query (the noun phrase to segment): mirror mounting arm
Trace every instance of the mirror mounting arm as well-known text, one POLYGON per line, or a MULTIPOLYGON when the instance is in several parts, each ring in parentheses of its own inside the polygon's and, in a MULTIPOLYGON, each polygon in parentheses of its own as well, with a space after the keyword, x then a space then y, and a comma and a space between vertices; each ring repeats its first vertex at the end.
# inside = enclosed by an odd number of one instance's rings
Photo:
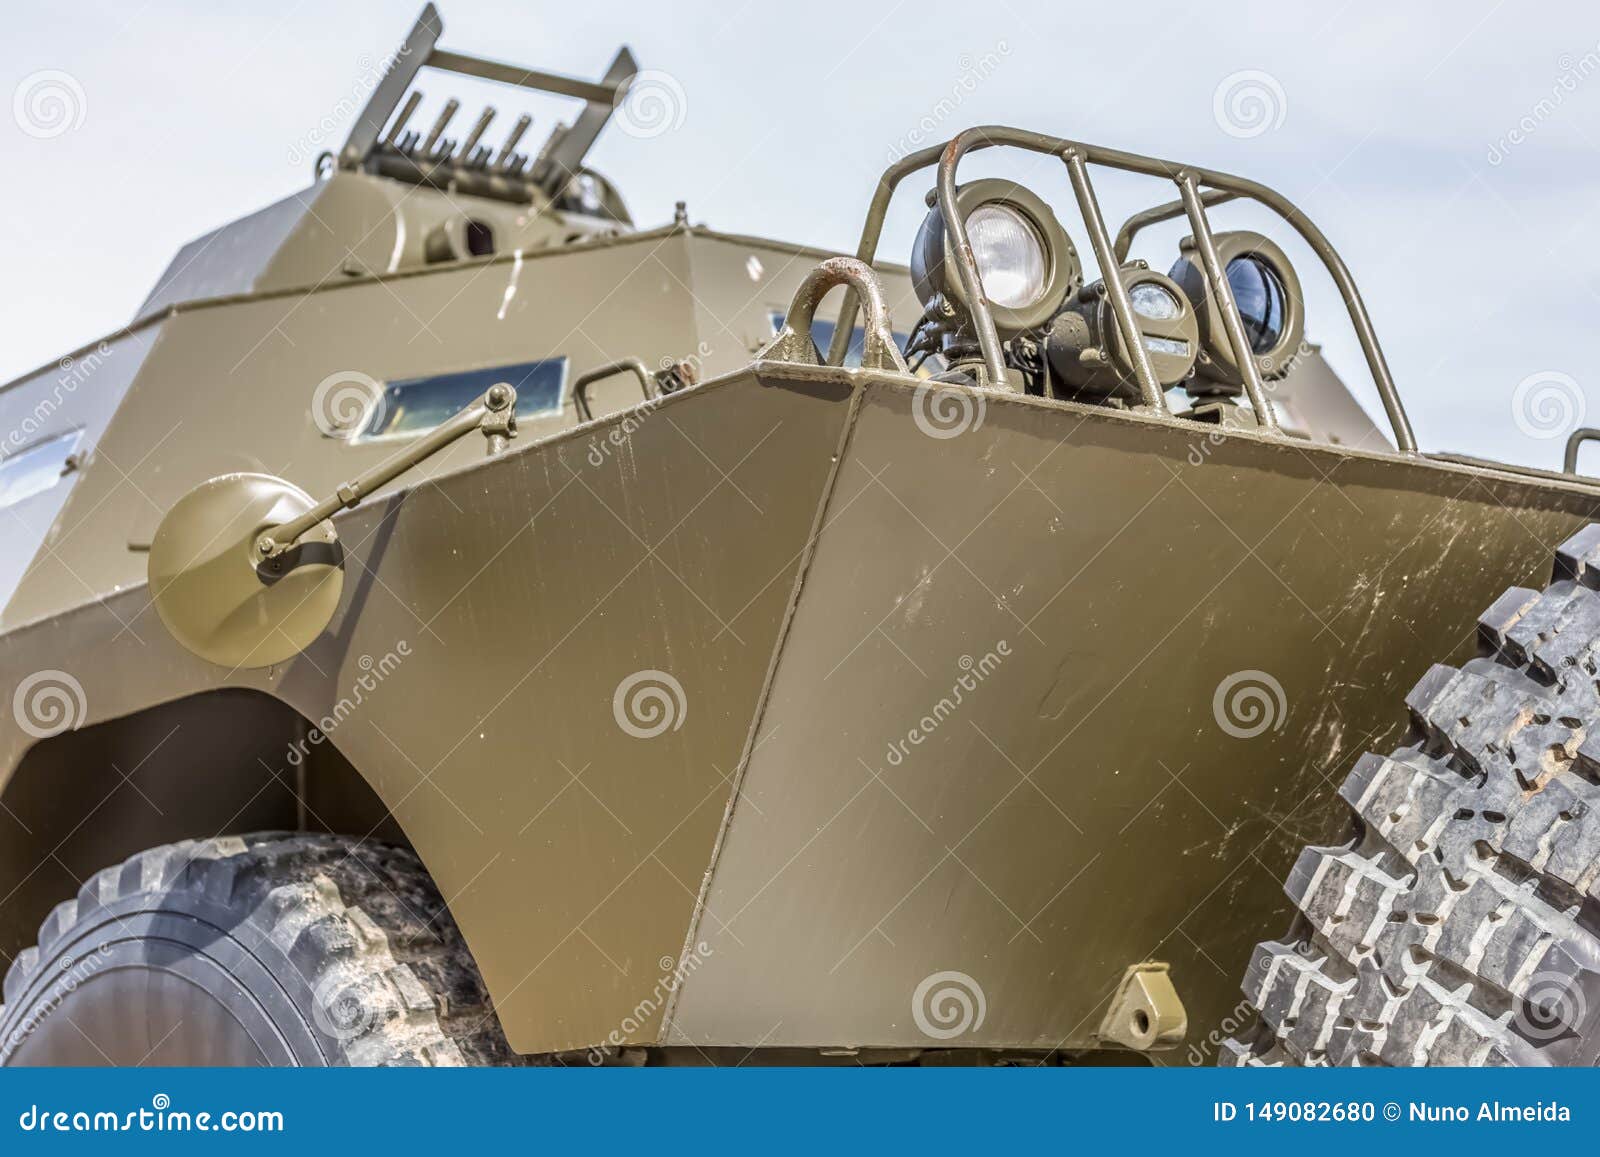
POLYGON ((367 496, 441 450, 474 431, 480 431, 488 441, 488 453, 499 454, 516 434, 516 390, 508 383, 496 383, 474 403, 409 446, 403 452, 339 486, 334 493, 298 517, 265 530, 256 540, 256 554, 262 562, 272 562, 293 548, 299 538, 342 509, 354 508, 367 496))

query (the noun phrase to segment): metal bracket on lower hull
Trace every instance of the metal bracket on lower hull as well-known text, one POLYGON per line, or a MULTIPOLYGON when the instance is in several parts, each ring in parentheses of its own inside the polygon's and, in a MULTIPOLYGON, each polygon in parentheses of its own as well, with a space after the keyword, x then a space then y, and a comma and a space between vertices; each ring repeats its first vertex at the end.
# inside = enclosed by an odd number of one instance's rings
POLYGON ((1187 1031, 1187 1014, 1171 980, 1169 964, 1147 962, 1128 967, 1097 1034, 1102 1043, 1118 1045, 1138 1051, 1149 1051, 1173 1048, 1182 1043, 1187 1031))

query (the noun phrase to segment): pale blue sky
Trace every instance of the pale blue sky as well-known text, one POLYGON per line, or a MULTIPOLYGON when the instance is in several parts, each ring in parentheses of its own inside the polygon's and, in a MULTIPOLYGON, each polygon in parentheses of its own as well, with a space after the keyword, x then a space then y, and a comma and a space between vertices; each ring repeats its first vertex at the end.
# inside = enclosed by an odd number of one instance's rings
MULTIPOLYGON (((620 186, 641 226, 664 223, 679 198, 712 227, 852 249, 872 184, 895 148, 935 122, 938 137, 974 123, 1009 123, 1256 176, 1299 203, 1341 249, 1362 288, 1423 445, 1555 465, 1562 439, 1530 437, 1517 423, 1512 396, 1529 375, 1564 375, 1578 386, 1590 421, 1600 425, 1600 7, 1575 1, 1303 4, 1141 0, 1136 4, 985 3, 591 4, 441 0, 449 48, 594 77, 622 41, 662 80, 674 110, 668 130, 647 138, 609 131, 591 159, 620 186), (1226 101, 1229 80, 1266 96, 1267 120, 1252 123, 1226 101)), ((415 20, 421 2, 131 3, 10 4, 0 56, 0 93, 12 97, 12 117, 0 117, 0 241, 8 255, 0 288, 0 380, 10 379, 126 321, 181 243, 309 183, 308 150, 340 144, 348 124, 334 115, 415 20), (42 72, 67 73, 72 127, 42 138, 24 99, 42 72)), ((1371 409, 1374 397, 1336 297, 1322 280, 1307 276, 1311 333, 1371 409)), ((962 172, 1007 172, 1050 198, 1086 249, 1058 164, 990 155, 962 172)), ((1159 182, 1108 182, 1102 194, 1112 218, 1172 194, 1159 182)), ((921 211, 920 188, 902 193, 882 253, 903 260, 921 211)), ((1176 227, 1135 252, 1165 268, 1177 239, 1176 227)), ((557 107, 532 101, 537 143, 557 107)), ((431 98, 468 88, 453 79, 422 86, 431 98)), ((1303 274, 1312 270, 1310 255, 1291 249, 1303 274)))

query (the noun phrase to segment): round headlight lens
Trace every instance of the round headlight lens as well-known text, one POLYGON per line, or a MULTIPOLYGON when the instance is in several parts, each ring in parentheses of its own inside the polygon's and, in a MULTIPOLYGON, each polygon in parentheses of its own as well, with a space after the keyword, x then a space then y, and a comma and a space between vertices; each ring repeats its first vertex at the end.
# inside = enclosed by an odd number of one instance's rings
POLYGON ((978 207, 966 220, 967 231, 985 296, 996 305, 1010 309, 1021 309, 1037 303, 1045 291, 1049 272, 1044 242, 1037 229, 1027 217, 1003 203, 990 203, 978 207))
POLYGON ((1162 286, 1153 282, 1145 281, 1136 283, 1129 291, 1130 302, 1135 313, 1152 320, 1167 320, 1179 317, 1183 309, 1176 297, 1162 286))
POLYGON ((1272 351, 1282 339, 1287 314, 1286 297, 1281 279, 1269 265, 1253 255, 1243 255, 1229 262, 1226 270, 1227 282, 1236 301, 1253 353, 1262 354, 1272 351))

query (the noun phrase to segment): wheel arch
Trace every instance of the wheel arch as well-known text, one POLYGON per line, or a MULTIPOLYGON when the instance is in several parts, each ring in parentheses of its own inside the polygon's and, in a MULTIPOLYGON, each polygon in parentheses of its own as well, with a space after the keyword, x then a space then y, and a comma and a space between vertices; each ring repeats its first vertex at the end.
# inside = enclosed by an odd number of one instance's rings
POLYGON ((96 871, 158 844, 246 831, 295 830, 351 835, 409 847, 410 841, 364 777, 331 741, 307 742, 313 725, 289 704, 265 691, 218 687, 36 741, 23 754, 0 793, 0 961, 8 962, 23 948, 34 943, 41 922, 56 903, 71 896, 96 871))

